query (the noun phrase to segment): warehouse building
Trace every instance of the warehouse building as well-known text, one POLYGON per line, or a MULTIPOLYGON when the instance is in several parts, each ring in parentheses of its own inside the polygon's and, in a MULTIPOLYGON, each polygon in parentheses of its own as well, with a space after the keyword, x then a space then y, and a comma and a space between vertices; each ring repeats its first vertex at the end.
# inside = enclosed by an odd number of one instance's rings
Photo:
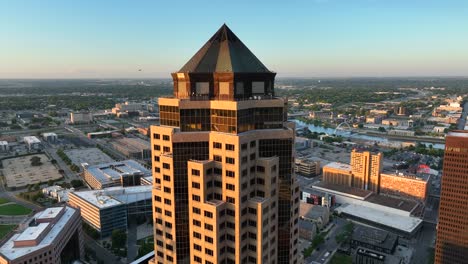
POLYGON ((109 187, 119 186, 123 187, 128 186, 136 186, 141 185, 141 178, 151 176, 151 172, 139 163, 133 160, 126 160, 118 162, 113 162, 96 165, 91 165, 83 164, 85 182, 93 189, 101 189, 109 187))

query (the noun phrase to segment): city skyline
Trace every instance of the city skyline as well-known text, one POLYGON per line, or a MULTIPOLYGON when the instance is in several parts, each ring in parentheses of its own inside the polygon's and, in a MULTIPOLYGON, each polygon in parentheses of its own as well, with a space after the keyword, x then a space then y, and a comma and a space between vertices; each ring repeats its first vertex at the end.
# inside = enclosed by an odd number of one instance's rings
POLYGON ((58 1, 49 1, 45 4, 31 1, 18 1, 0 4, 0 28, 6 41, 0 42, 0 78, 166 78, 193 54, 216 29, 224 23, 231 27, 254 53, 273 71, 278 72, 278 77, 391 77, 424 76, 465 76, 468 71, 468 55, 464 49, 468 42, 466 11, 468 4, 461 1, 446 1, 442 3, 434 1, 394 1, 390 2, 365 0, 355 1, 317 0, 280 3, 238 1, 217 6, 206 1, 194 3, 188 2, 175 5, 147 2, 138 3, 102 1, 98 3, 87 1, 77 3, 58 1))

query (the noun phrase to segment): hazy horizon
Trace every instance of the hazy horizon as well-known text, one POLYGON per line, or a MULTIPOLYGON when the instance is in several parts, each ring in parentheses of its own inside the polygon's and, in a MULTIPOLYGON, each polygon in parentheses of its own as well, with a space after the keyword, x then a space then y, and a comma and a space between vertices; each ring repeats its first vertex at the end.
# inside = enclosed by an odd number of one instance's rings
POLYGON ((225 22, 262 62, 280 78, 397 78, 420 77, 439 78, 468 76, 468 15, 468 2, 459 0, 433 1, 330 0, 274 2, 266 1, 241 1, 229 2, 218 5, 208 1, 189 1, 175 5, 171 3, 120 1, 103 1, 95 2, 87 0, 77 2, 53 0, 40 2, 29 0, 0 2, 0 30, 4 37, 0 45, 0 79, 119 79, 170 78, 170 73, 179 70, 216 31, 225 22))

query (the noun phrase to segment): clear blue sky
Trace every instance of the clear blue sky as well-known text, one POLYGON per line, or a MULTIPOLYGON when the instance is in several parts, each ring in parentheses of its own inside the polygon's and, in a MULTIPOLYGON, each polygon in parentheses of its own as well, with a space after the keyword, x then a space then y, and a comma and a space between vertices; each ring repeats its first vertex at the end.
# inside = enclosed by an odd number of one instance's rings
POLYGON ((257 1, 253 0, 211 1, 112 0, 40 0, 2 0, 0 4, 0 78, 89 78, 170 77, 169 73, 178 70, 208 39, 225 22, 270 70, 276 71, 282 77, 413 76, 468 76, 468 0, 319 0, 257 1))

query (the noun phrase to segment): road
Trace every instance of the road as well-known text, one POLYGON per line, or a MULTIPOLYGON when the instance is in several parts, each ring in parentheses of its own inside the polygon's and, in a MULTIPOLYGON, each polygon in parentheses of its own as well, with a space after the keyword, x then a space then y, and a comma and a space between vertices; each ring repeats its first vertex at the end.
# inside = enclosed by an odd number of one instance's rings
POLYGON ((63 169, 65 178, 67 180, 81 179, 80 178, 76 173, 71 171, 67 164, 57 155, 56 150, 56 149, 50 147, 46 147, 44 150, 51 158, 57 161, 57 164, 59 168, 63 169))
POLYGON ((137 222, 135 217, 129 217, 128 220, 128 225, 129 227, 127 233, 127 260, 130 262, 134 260, 138 254, 137 239, 137 222))
POLYGON ((0 177, 0 197, 10 200, 10 201, 18 204, 28 208, 34 211, 38 211, 41 207, 35 204, 17 197, 15 194, 6 190, 5 185, 3 181, 3 177, 0 177))
POLYGON ((463 130, 465 126, 467 118, 468 112, 468 102, 466 102, 463 107, 463 109, 462 116, 461 116, 458 124, 458 128, 459 130, 463 130))
POLYGON ((338 248, 338 244, 335 239, 335 236, 341 233, 348 222, 344 219, 336 217, 333 220, 335 225, 330 231, 327 235, 323 244, 319 245, 319 250, 316 249, 309 257, 305 259, 304 263, 307 264, 313 263, 316 264, 323 264, 328 263, 332 256, 331 254, 324 260, 324 255, 328 252, 332 252, 338 248))

